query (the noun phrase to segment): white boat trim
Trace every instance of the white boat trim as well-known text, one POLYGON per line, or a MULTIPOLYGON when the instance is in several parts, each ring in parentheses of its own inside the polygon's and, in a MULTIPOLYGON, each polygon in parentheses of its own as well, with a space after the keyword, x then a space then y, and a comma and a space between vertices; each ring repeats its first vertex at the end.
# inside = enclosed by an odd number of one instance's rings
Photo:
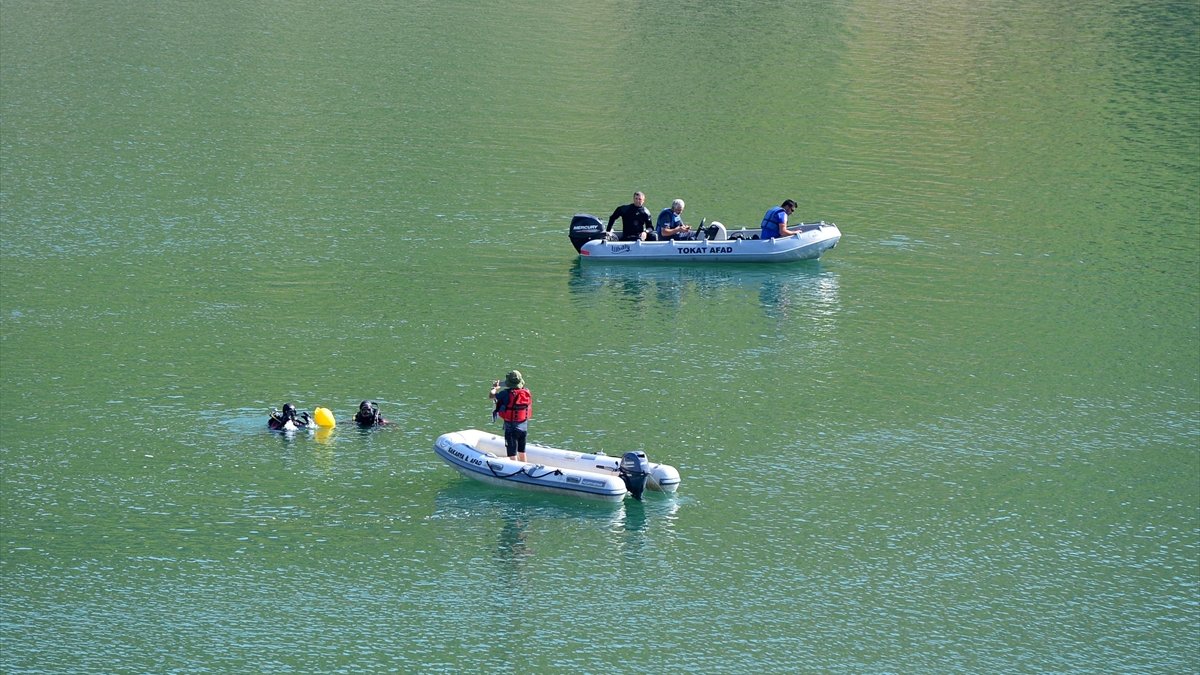
MULTIPOLYGON (((440 435, 434 443, 435 453, 461 474, 488 484, 552 493, 569 494, 609 501, 620 501, 629 493, 620 475, 620 458, 598 453, 593 454, 574 452, 531 443, 526 445, 526 462, 505 457, 504 437, 476 429, 468 429, 440 435)), ((650 474, 646 488, 675 493, 681 480, 675 467, 651 462, 649 466, 650 474)))
POLYGON ((826 251, 835 247, 841 239, 841 233, 836 224, 822 222, 800 224, 798 233, 792 236, 761 240, 758 229, 743 228, 726 232, 722 225, 715 238, 686 241, 611 241, 601 238, 591 239, 579 247, 581 259, 596 261, 639 261, 738 262, 769 263, 817 259, 826 251))

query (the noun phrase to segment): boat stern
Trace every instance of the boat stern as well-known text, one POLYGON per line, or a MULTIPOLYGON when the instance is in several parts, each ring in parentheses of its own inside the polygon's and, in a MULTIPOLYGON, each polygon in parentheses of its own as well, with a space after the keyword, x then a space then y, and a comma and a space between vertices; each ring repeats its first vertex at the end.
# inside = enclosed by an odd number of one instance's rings
POLYGON ((677 491, 681 482, 681 478, 678 471, 675 467, 664 464, 652 464, 647 487, 667 493, 673 493, 677 491))
POLYGON ((599 218, 591 214, 579 213, 574 215, 570 224, 569 235, 571 241, 577 252, 583 255, 588 255, 583 249, 584 245, 591 241, 604 238, 606 233, 604 225, 599 218))

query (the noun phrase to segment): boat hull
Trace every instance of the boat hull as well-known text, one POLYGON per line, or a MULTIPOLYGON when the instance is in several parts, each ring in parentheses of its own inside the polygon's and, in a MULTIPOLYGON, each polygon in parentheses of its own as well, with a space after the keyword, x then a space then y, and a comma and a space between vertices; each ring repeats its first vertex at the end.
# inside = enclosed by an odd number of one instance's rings
MULTIPOLYGON (((567 494, 607 501, 621 501, 629 491, 619 475, 620 459, 601 454, 578 453, 534 444, 527 444, 525 463, 505 457, 503 437, 478 430, 469 429, 440 435, 434 445, 435 453, 462 475, 488 484, 551 493, 567 494)), ((679 473, 669 465, 651 463, 647 488, 669 492, 676 491, 680 483, 679 473)))
POLYGON ((728 238, 709 240, 702 239, 691 241, 609 241, 602 239, 593 239, 581 245, 579 252, 582 259, 592 261, 676 261, 718 263, 773 263, 817 259, 826 251, 835 247, 842 236, 836 225, 824 222, 803 224, 801 233, 788 237, 769 239, 757 239, 758 231, 744 229, 730 232, 728 238))

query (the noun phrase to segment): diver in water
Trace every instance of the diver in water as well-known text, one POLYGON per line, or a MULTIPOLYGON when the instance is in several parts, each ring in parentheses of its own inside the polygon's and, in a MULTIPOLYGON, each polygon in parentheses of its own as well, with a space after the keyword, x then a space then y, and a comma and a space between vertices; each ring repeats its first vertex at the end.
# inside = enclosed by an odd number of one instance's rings
POLYGON ((389 423, 380 413, 378 406, 374 401, 365 400, 360 403, 359 408, 354 418, 355 423, 361 427, 370 427, 384 425, 389 423))
POLYGON ((272 410, 267 424, 269 429, 274 430, 291 430, 308 427, 311 423, 307 412, 302 412, 298 414, 294 404, 290 403, 284 404, 282 412, 276 410, 272 410), (290 422, 291 427, 287 426, 290 422))

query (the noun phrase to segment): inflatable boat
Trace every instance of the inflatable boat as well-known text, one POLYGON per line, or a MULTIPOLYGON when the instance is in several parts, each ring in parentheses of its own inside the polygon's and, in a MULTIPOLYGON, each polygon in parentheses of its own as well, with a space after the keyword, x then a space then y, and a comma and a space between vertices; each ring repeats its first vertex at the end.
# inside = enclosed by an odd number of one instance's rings
POLYGON ((652 489, 670 493, 676 491, 681 481, 678 470, 668 465, 649 462, 644 452, 626 452, 621 458, 611 457, 602 453, 585 454, 529 443, 526 448, 526 462, 507 457, 503 437, 475 429, 442 434, 434 443, 435 453, 463 475, 486 483, 553 493, 571 494, 608 501, 620 501, 628 495, 640 500, 645 489, 652 489))
POLYGON ((798 233, 787 237, 760 239, 760 229, 742 228, 730 231, 720 222, 714 221, 706 227, 702 220, 695 240, 679 241, 614 241, 599 218, 590 214, 576 214, 571 221, 569 237, 583 260, 626 261, 753 262, 786 262, 819 258, 826 251, 836 246, 842 234, 835 224, 822 221, 800 224, 798 233))

